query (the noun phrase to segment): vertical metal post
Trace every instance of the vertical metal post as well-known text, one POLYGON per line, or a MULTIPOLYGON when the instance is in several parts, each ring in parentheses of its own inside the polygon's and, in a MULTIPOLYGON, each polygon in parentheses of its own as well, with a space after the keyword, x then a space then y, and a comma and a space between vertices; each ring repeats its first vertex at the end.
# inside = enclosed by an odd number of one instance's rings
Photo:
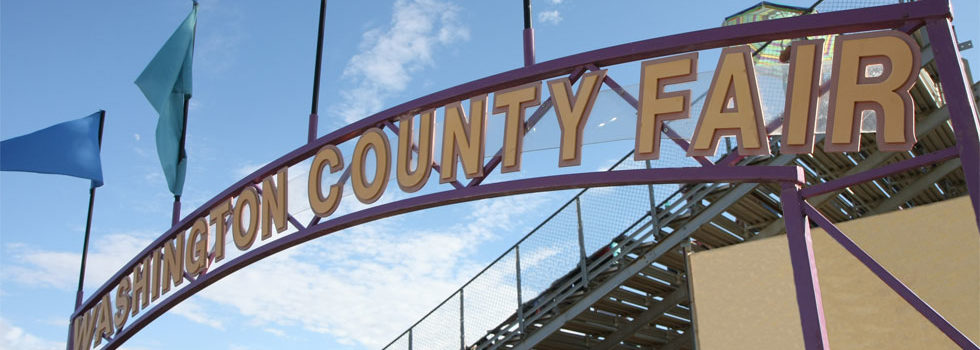
MULTIPOLYGON (((648 187, 650 207, 650 213, 652 225, 655 231, 654 236, 659 242, 661 236, 659 219, 658 215, 655 195, 654 188, 652 184, 648 184, 647 187, 648 187)), ((650 160, 645 160, 646 169, 650 169, 652 168, 650 160)))
POLYGON ((181 206, 180 199, 180 195, 175 195, 173 204, 172 209, 172 221, 171 225, 176 227, 176 225, 179 221, 181 206))
MULTIPOLYGON (((83 242, 83 251, 81 259, 81 265, 79 275, 79 279, 75 303, 75 309, 77 310, 81 304, 83 295, 84 276, 86 268, 87 254, 93 217, 94 201, 96 190, 94 184, 90 186, 90 195, 87 215, 85 232, 83 242)), ((105 110, 100 110, 100 119, 98 133, 98 143, 101 152, 101 147, 105 118, 105 110)))
MULTIPOLYGON (((179 148, 177 162, 178 168, 181 159, 186 159, 186 152, 185 147, 187 123, 189 107, 189 102, 191 95, 185 93, 184 97, 181 135, 179 141, 179 148)), ((172 226, 174 226, 178 223, 180 216, 181 203, 180 202, 180 194, 175 194, 172 211, 172 226)), ((195 27, 195 33, 196 31, 196 25, 195 27)))
POLYGON ((529 66, 535 64, 535 56, 534 33, 531 21, 531 0, 524 0, 524 28, 523 33, 524 65, 529 66))
MULTIPOLYGON (((185 146, 187 130, 187 126, 189 107, 190 94, 184 93, 183 110, 181 134, 180 136, 177 163, 175 164, 179 169, 179 164, 182 159, 186 159, 186 151, 185 146)), ((172 226, 176 226, 179 220, 181 207, 180 198, 180 194, 175 194, 172 211, 172 226)), ((191 51, 193 55, 196 37, 196 21, 194 23, 191 44, 191 51)), ((198 4, 197 0, 193 0, 193 10, 197 8, 198 4)), ((176 181, 180 184, 180 190, 182 193, 183 180, 176 181)))
POLYGON ((413 348, 413 331, 414 327, 413 327, 409 329, 408 338, 408 350, 412 350, 413 348))
POLYGON ((977 227, 980 228, 980 120, 978 120, 978 110, 973 98, 971 85, 967 78, 949 18, 928 20, 926 27, 929 37, 941 83, 945 96, 956 141, 969 194, 973 207, 977 227))
POLYGON ((806 350, 829 349, 825 320, 823 311, 821 294, 813 252, 809 223, 802 204, 803 200, 799 193, 799 185, 788 183, 781 183, 781 201, 793 273, 797 301, 803 333, 803 338, 806 350))
POLYGON ((520 334, 524 334, 525 328, 525 320, 523 308, 522 289, 521 273, 520 256, 520 245, 515 246, 516 274, 516 282, 517 294, 518 308, 517 313, 518 317, 519 327, 520 334))
POLYGON ((94 186, 90 188, 90 194, 88 211, 88 215, 86 223, 86 228, 84 236, 83 249, 80 268, 78 286, 76 295, 75 306, 76 311, 81 306, 83 294, 84 277, 86 268, 87 254, 89 243, 93 211, 96 188, 94 186))
POLYGON ((696 309, 694 297, 694 293, 690 267, 690 257, 693 252, 690 239, 688 239, 683 245, 683 249, 685 268, 686 285, 688 289, 688 294, 691 318, 691 325, 690 330, 692 338, 692 346, 694 350, 699 350, 700 347, 697 335, 697 322, 696 309))
POLYGON ((321 69, 323 45, 324 28, 325 20, 325 11, 327 4, 327 0, 321 0, 320 7, 316 55, 315 62, 314 81, 312 101, 311 112, 309 117, 308 134, 308 143, 313 142, 316 138, 318 119, 318 103, 321 69))
POLYGON ((66 350, 74 350, 74 330, 73 323, 74 319, 71 317, 69 317, 69 323, 68 321, 69 327, 68 338, 66 342, 66 350))
MULTIPOLYGON (((90 188, 90 195, 86 223, 86 227, 83 242, 83 250, 79 275, 79 279, 75 303, 75 312, 81 305, 83 294, 84 276, 86 268, 87 252, 89 244, 92 220, 93 220, 94 201, 96 188, 93 184, 90 188)), ((100 122, 98 132, 98 143, 101 153, 101 148, 105 119, 105 110, 100 110, 100 122)), ((72 325, 73 319, 69 319, 69 338, 66 344, 68 349, 71 349, 73 345, 73 329, 72 325)))
POLYGON ((465 350, 466 345, 465 340, 464 316, 464 290, 460 288, 459 293, 460 305, 459 309, 460 317, 460 349, 465 350))
POLYGON ((578 239, 580 251, 580 265, 582 272, 582 278, 583 286, 587 287, 589 282, 588 273, 586 252, 584 244, 584 232, 582 220, 580 201, 580 197, 576 197, 575 201, 578 227, 578 239))

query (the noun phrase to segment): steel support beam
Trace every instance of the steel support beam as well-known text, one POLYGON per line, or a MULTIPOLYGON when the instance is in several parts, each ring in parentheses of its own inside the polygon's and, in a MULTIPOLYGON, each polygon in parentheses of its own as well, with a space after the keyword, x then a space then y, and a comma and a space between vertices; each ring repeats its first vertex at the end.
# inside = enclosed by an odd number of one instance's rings
MULTIPOLYGON (((565 323, 574 318, 617 287, 678 245, 686 240, 701 226, 723 212, 731 205, 753 190, 759 184, 753 183, 744 183, 737 186, 718 200, 710 205, 643 255, 631 264, 589 291, 577 302, 542 326, 541 328, 527 336, 525 340, 515 346, 513 350, 527 350, 533 347, 561 328, 565 323)), ((796 156, 785 156, 791 160, 796 156)))
POLYGON ((980 350, 980 347, 947 320, 900 280, 888 271, 841 231, 815 208, 803 202, 806 214, 820 227, 846 250, 856 258, 911 306, 928 320, 951 340, 963 349, 980 350))
POLYGON ((960 168, 962 163, 959 159, 951 159, 933 169, 904 188, 898 193, 885 200, 870 212, 871 216, 893 210, 904 204, 928 188, 953 171, 960 168))
POLYGON ((787 233, 787 239, 792 267, 795 289, 796 299, 798 306, 805 350, 829 350, 829 343, 823 310, 821 293, 812 243, 810 228, 807 217, 802 206, 804 201, 799 191, 799 185, 784 182, 781 186, 781 200, 787 233))
POLYGON ((686 284, 679 287, 661 301, 640 314, 630 323, 625 325, 609 336, 601 343, 591 348, 597 350, 606 350, 614 348, 622 341, 628 338, 642 328, 648 325, 653 321, 664 315, 667 311, 688 298, 688 289, 686 284))
MULTIPOLYGON (((946 122, 950 117, 948 108, 944 107, 934 111, 927 116, 919 120, 915 129, 917 138, 921 138, 946 122)), ((879 151, 873 153, 855 166, 844 173, 840 177, 848 176, 871 170, 895 156, 898 153, 892 152, 883 152, 879 151)), ((758 239, 774 236, 785 232, 785 227, 783 219, 779 218, 771 223, 761 230, 757 235, 750 238, 749 240, 758 239)), ((808 200, 807 202, 818 208, 838 194, 836 192, 819 195, 808 200)), ((823 134, 817 137, 823 137, 823 134)))
POLYGON ((951 120, 967 187, 973 208, 975 223, 980 229, 980 123, 977 106, 972 95, 972 84, 968 80, 964 66, 950 20, 953 12, 949 9, 947 18, 931 19, 927 21, 926 29, 930 39, 941 84, 951 116, 951 120))
POLYGON ((842 177, 822 183, 813 185, 806 188, 800 191, 804 198, 810 198, 822 194, 835 192, 839 190, 875 180, 913 170, 955 158, 957 154, 955 147, 951 147, 946 149, 922 155, 883 166, 858 174, 842 177))
POLYGON ((692 331, 692 327, 688 327, 683 330, 684 333, 680 336, 672 340, 668 343, 658 349, 659 350, 677 350, 686 345, 692 342, 694 337, 694 332, 692 331))

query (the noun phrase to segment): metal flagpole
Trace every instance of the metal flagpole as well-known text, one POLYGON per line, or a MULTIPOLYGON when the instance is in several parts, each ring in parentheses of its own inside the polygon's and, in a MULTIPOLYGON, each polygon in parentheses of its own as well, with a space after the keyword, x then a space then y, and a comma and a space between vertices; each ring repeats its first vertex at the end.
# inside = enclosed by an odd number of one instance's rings
MULTIPOLYGON (((181 136, 180 137, 177 164, 179 168, 180 159, 186 159, 186 155, 185 146, 187 123, 190 95, 185 93, 184 97, 183 112, 181 136)), ((174 198, 172 217, 172 227, 178 223, 180 216, 180 195, 175 193, 174 198)), ((196 20, 195 20, 192 37, 191 46, 191 53, 193 56, 193 52, 196 39, 196 20)), ((195 7, 199 6, 197 0, 193 0, 193 6, 195 7)))
MULTIPOLYGON (((86 227, 84 238, 83 248, 77 293, 76 295, 75 306, 76 310, 81 305, 83 294, 84 275, 86 267, 87 253, 93 216, 93 210, 96 188, 93 184, 90 188, 90 196, 89 200, 86 227)), ((98 143, 101 152, 101 146, 105 116, 105 110, 100 110, 100 121, 98 133, 98 143)))
MULTIPOLYGON (((185 144, 188 112, 190 95, 185 93, 184 97, 183 112, 182 129, 179 144, 178 160, 177 163, 179 167, 180 160, 186 158, 185 144)), ((180 195, 175 193, 174 198, 172 220, 172 226, 178 223, 180 216, 180 195)), ((196 30, 196 24, 195 26, 195 32, 196 30)))
POLYGON ((318 120, 318 103, 320 80, 322 59, 323 43, 325 19, 325 12, 327 4, 327 0, 321 0, 320 5, 317 46, 315 65, 311 112, 309 116, 308 137, 308 142, 312 142, 316 139, 318 120))
POLYGON ((529 66, 535 64, 534 32, 532 27, 531 0, 524 0, 524 28, 523 33, 524 65, 529 66))

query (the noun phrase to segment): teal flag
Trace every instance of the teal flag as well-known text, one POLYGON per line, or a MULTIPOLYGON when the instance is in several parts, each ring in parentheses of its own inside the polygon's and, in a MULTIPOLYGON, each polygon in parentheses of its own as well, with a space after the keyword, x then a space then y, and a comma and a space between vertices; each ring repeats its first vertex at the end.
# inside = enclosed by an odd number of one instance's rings
POLYGON ((66 175, 92 180, 92 187, 103 186, 103 176, 101 166, 99 136, 102 119, 104 111, 100 111, 83 118, 57 124, 35 132, 0 142, 0 171, 17 171, 66 175))
POLYGON ((185 176, 187 159, 182 140, 184 125, 184 100, 190 98, 192 93, 192 68, 194 41, 197 13, 197 3, 190 13, 157 53, 135 82, 159 115, 156 131, 157 152, 170 190, 174 195, 181 195, 185 176))

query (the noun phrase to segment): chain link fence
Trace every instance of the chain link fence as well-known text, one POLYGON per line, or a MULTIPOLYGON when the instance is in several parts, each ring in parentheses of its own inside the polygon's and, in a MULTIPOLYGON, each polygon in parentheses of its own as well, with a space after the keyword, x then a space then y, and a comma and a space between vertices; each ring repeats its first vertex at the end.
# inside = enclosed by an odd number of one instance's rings
MULTIPOLYGON (((679 185, 645 185, 585 189, 580 192, 498 258, 384 349, 492 349, 501 346, 506 340, 524 334, 524 330, 556 307, 559 302, 579 289, 598 273, 617 261, 641 243, 653 240, 654 226, 650 212, 655 203, 663 210, 671 206, 671 200, 679 200, 679 185)), ((661 161, 654 163, 669 166, 698 166, 695 161, 685 156, 679 147, 666 139, 661 161)), ((649 163, 633 161, 631 152, 613 166, 609 171, 647 168, 649 163)))

